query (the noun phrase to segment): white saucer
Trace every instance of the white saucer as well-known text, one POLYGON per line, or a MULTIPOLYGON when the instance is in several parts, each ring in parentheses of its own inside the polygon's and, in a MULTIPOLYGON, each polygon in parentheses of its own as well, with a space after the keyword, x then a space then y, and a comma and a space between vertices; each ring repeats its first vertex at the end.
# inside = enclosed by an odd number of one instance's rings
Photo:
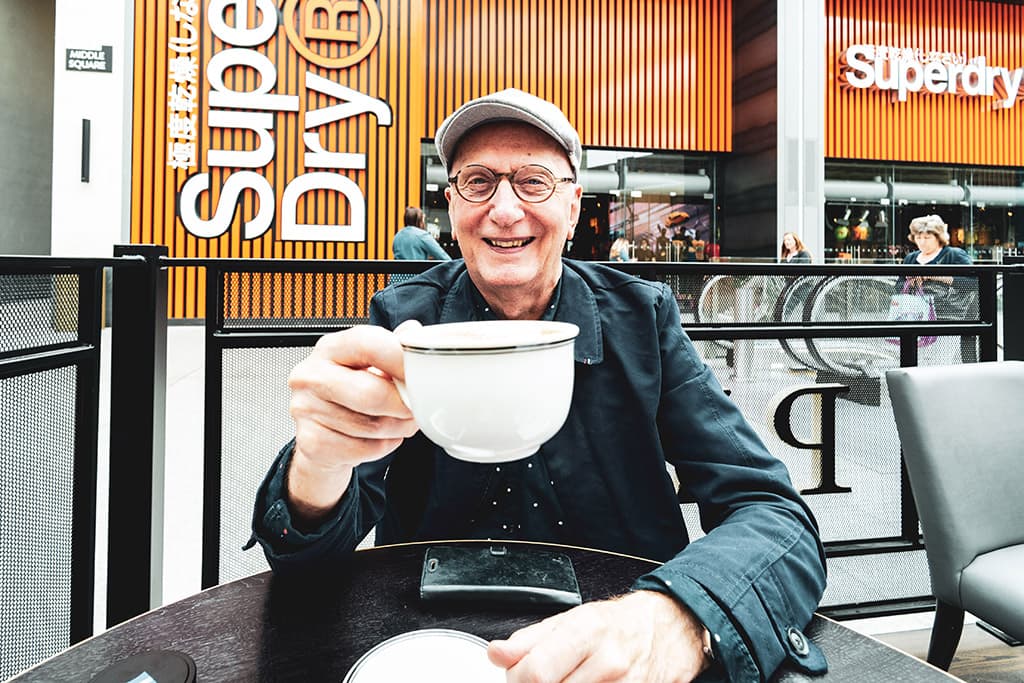
POLYGON ((472 634, 450 629, 423 629, 409 632, 392 637, 374 646, 359 659, 345 677, 343 683, 392 683, 396 681, 412 681, 423 683, 504 683, 506 671, 491 664, 486 655, 487 641, 472 634))

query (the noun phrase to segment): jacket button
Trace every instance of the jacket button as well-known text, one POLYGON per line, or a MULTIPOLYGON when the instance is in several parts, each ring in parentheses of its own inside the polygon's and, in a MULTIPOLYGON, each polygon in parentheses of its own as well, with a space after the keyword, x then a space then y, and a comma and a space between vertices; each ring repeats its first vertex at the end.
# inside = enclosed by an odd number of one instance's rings
POLYGON ((806 656, 809 652, 809 647, 805 636, 796 628, 791 627, 787 629, 787 638, 795 653, 801 656, 806 656))

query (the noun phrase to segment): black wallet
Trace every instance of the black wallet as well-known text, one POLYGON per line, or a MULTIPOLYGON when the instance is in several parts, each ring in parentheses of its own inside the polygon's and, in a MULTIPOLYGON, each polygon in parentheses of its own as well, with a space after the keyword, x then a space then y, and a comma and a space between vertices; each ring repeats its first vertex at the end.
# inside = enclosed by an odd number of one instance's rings
POLYGON ((582 603, 575 572, 569 558, 562 553, 531 548, 520 548, 497 545, 467 547, 457 546, 431 546, 425 553, 421 577, 420 592, 422 600, 464 600, 522 604, 527 605, 572 607, 582 603))

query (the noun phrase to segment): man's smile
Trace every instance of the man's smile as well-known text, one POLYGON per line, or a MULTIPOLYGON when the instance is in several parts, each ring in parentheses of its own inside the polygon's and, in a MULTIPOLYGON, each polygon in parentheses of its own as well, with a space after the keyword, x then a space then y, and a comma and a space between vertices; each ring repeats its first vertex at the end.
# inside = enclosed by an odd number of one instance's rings
POLYGON ((522 247, 534 241, 535 237, 525 237, 527 238, 507 239, 503 239, 483 238, 486 243, 491 246, 502 249, 510 249, 522 247))

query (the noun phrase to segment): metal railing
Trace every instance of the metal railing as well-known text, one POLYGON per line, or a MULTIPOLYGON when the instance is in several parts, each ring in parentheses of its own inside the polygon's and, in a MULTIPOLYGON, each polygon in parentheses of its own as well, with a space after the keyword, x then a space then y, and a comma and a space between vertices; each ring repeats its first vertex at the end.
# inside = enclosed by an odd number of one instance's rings
MULTIPOLYGON (((884 395, 882 372, 888 367, 915 365, 942 345, 948 354, 938 362, 961 362, 956 345, 938 343, 962 336, 977 344, 977 360, 994 360, 998 355, 997 288, 999 266, 792 266, 740 264, 630 263, 616 266, 639 277, 667 282, 675 293, 686 330, 752 422, 764 424, 777 416, 756 414, 766 403, 765 387, 791 391, 806 384, 849 386, 849 391, 836 394, 842 406, 873 408, 868 415, 848 413, 838 435, 849 443, 883 427, 890 471, 887 496, 864 500, 846 510, 834 483, 822 486, 822 479, 837 477, 835 460, 813 463, 795 435, 786 443, 766 432, 774 451, 781 451, 804 492, 822 503, 811 502, 828 533, 837 518, 859 515, 866 509, 888 506, 896 520, 879 531, 833 528, 825 540, 830 560, 837 568, 857 558, 917 551, 912 570, 899 566, 886 570, 893 574, 917 574, 917 586, 879 600, 840 589, 825 609, 834 614, 903 610, 927 597, 928 585, 916 512, 899 460, 898 438, 884 395), (894 323, 886 315, 897 279, 908 272, 941 277, 956 275, 978 293, 977 313, 968 320, 894 323), (800 367, 790 378, 789 368, 766 377, 751 368, 774 364, 773 351, 800 367), (719 307, 706 305, 718 288, 719 307), (919 346, 920 339, 933 339, 931 347, 919 346)), ((291 436, 285 383, 288 371, 324 333, 367 321, 369 297, 394 279, 434 266, 430 262, 360 261, 274 261, 167 259, 166 267, 202 267, 207 269, 205 466, 203 580, 204 587, 266 568, 259 554, 242 555, 236 550, 248 532, 251 496, 276 450, 291 436), (259 420, 238 407, 248 401, 258 407, 259 420), (260 432, 270 438, 252 440, 260 432)), ((692 535, 701 535, 694 510, 687 511, 692 535)), ((866 478, 850 498, 874 485, 866 478)), ((839 452, 840 465, 852 457, 839 452)))
POLYGON ((104 268, 115 266, 142 271, 142 259, 65 259, 45 257, 0 257, 0 434, 0 474, 5 486, 0 508, 0 575, 5 583, 4 600, 0 608, 0 678, 4 679, 92 634, 95 593, 97 451, 99 407, 101 313, 104 268))
MULTIPOLYGON (((830 563, 830 584, 823 610, 836 615, 876 614, 922 607, 929 592, 921 536, 884 390, 884 369, 926 363, 961 362, 961 345, 944 342, 967 336, 981 361, 998 359, 1001 326, 1021 335, 1023 266, 834 266, 721 263, 625 263, 618 269, 671 285, 690 339, 774 452, 782 458, 819 519, 830 563), (898 278, 908 275, 956 276, 977 289, 977 311, 966 320, 891 321, 886 314, 898 278), (867 572, 875 578, 871 585, 857 586, 858 576, 867 572), (879 588, 878 575, 891 577, 892 586, 879 588)), ((435 265, 431 262, 204 259, 167 258, 165 247, 118 246, 115 259, 83 260, 0 258, 0 284, 23 273, 71 274, 79 279, 76 333, 67 339, 0 347, 0 383, 50 367, 74 365, 78 370, 74 406, 75 513, 72 590, 77 595, 69 643, 90 632, 92 599, 98 361, 103 268, 113 271, 110 478, 107 620, 111 625, 150 609, 162 559, 158 526, 162 524, 163 416, 166 386, 167 272, 174 268, 202 268, 206 275, 203 537, 202 583, 205 587, 261 569, 262 556, 238 551, 247 536, 253 494, 278 448, 290 437, 285 377, 323 333, 367 321, 370 297, 394 278, 409 276, 435 265)), ((692 537, 703 532, 682 486, 681 501, 692 537)), ((5 428, 20 416, 17 402, 2 409, 5 428)), ((7 326, 3 338, 27 337, 27 332, 7 326)), ((1005 338, 1006 349, 1022 349, 1020 339, 1005 338)))

